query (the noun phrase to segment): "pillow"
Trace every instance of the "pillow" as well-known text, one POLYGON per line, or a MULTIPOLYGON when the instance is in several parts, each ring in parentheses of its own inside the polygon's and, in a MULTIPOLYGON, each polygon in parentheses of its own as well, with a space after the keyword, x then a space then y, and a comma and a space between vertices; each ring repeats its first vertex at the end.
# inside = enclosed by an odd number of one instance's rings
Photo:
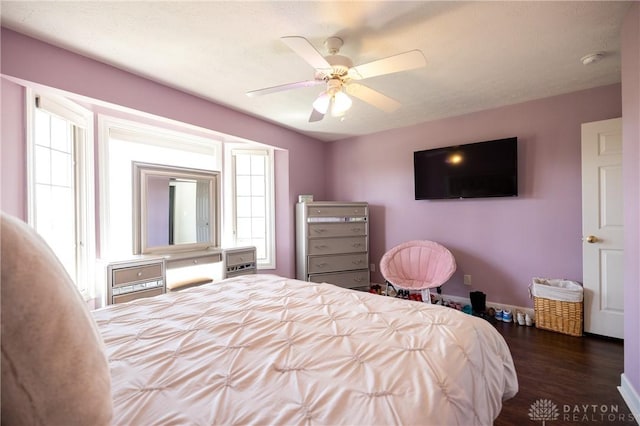
POLYGON ((101 337, 85 302, 61 264, 47 245, 33 230, 20 220, 2 213, 0 233, 1 281, 1 406, 2 424, 57 425, 109 425, 112 417, 112 406, 109 369, 101 337))

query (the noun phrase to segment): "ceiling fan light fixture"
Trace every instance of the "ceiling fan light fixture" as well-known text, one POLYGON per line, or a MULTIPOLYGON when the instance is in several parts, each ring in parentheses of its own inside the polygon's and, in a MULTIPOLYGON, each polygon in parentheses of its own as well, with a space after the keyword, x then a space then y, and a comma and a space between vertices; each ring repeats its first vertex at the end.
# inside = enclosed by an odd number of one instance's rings
POLYGON ((317 111, 322 114, 326 114, 329 109, 330 104, 332 96, 327 92, 322 92, 318 97, 313 103, 313 108, 317 111))
POLYGON ((329 111, 333 117, 342 119, 346 111, 352 107, 352 100, 348 95, 353 96, 387 113, 395 112, 400 106, 399 102, 371 88, 352 82, 352 80, 360 80, 419 68, 426 66, 426 60, 423 53, 419 50, 413 50, 354 66, 353 61, 348 57, 340 54, 340 50, 343 45, 343 40, 338 37, 329 37, 324 43, 330 55, 324 57, 306 38, 299 36, 289 36, 280 38, 292 51, 315 69, 314 79, 253 90, 246 93, 250 97, 283 91, 291 89, 326 84, 326 89, 313 102, 313 108, 308 120, 309 123, 321 121, 329 111))
POLYGON ((350 109, 352 105, 352 101, 350 97, 342 91, 337 91, 334 96, 331 111, 331 116, 338 117, 344 115, 345 112, 350 109))

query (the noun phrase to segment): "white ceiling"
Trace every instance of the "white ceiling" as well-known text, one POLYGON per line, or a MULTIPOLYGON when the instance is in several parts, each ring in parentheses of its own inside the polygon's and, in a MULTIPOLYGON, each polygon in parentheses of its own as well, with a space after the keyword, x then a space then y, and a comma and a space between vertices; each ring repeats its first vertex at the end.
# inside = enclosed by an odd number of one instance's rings
POLYGON ((632 2, 603 1, 471 2, 402 2, 301 1, 287 2, 196 1, 117 2, 105 1, 3 1, 0 10, 3 26, 168 85, 322 140, 333 140, 395 128, 432 120, 618 82, 620 78, 619 32, 624 15, 632 2), (345 44, 340 52, 359 64, 419 48, 428 60, 425 68, 367 79, 360 82, 401 102, 402 107, 393 113, 385 113, 356 99, 344 121, 327 116, 322 122, 308 123, 312 102, 322 90, 322 86, 297 89, 254 98, 245 97, 246 91, 314 78, 314 70, 278 39, 293 35, 304 36, 324 55, 323 41, 330 36, 340 36, 345 44), (587 66, 582 65, 580 58, 591 52, 605 52, 602 61, 587 66))

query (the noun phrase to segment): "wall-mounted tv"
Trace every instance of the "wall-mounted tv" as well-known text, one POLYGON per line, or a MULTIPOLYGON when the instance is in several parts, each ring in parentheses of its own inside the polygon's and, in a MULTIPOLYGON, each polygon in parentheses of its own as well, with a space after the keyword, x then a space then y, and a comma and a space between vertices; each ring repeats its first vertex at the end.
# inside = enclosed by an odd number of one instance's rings
POLYGON ((496 197, 509 197, 518 195, 517 170, 517 137, 418 151, 414 152, 414 170, 415 200, 473 198, 496 197))

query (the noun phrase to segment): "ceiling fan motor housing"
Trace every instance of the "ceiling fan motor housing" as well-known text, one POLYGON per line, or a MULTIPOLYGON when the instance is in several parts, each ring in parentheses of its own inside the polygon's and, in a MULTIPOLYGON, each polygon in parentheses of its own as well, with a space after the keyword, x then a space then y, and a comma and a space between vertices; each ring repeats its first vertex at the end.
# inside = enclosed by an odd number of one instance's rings
POLYGON ((349 69, 353 67, 353 63, 351 59, 345 56, 339 55, 329 55, 325 57, 325 58, 332 67, 332 75, 341 77, 348 74, 349 69))
POLYGON ((349 69, 353 67, 353 63, 351 59, 345 56, 338 54, 343 44, 343 40, 338 37, 330 37, 325 40, 325 46, 329 54, 325 59, 332 67, 332 72, 330 77, 334 78, 337 77, 345 77, 348 73, 349 69))

